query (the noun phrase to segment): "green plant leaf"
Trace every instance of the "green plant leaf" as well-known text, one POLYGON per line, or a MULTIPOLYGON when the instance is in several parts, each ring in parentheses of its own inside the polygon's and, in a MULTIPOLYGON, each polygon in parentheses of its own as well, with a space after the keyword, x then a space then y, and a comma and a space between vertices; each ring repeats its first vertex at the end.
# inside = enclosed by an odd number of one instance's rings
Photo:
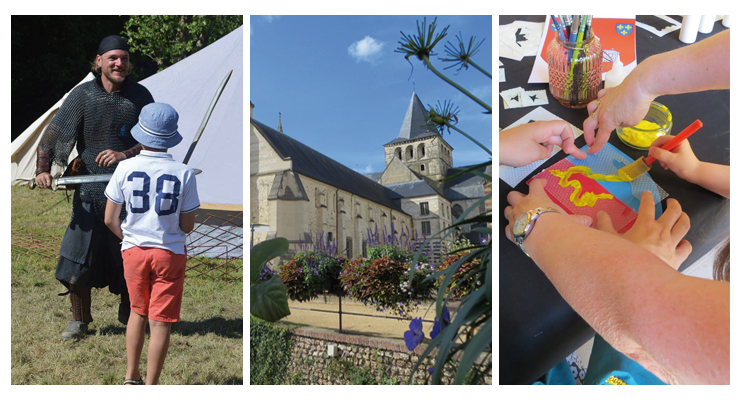
MULTIPOLYGON (((446 177, 440 180, 440 182, 445 182, 454 180, 460 177, 470 173, 478 172, 478 169, 492 164, 491 160, 480 164, 474 165, 460 171, 455 174, 446 177)), ((490 182, 492 179, 491 175, 483 174, 479 176, 481 176, 490 182)))
POLYGON ((274 258, 279 256, 288 250, 288 239, 278 237, 276 238, 264 241, 253 247, 250 251, 250 285, 257 284, 262 267, 269 261, 274 258))
POLYGON ((492 300, 492 271, 491 254, 491 250, 487 255, 483 257, 482 262, 486 269, 486 295, 490 304, 492 300))
POLYGON ((455 343, 454 337, 459 334, 459 330, 465 323, 465 317, 477 303, 483 292, 478 290, 468 296, 460 305, 455 314, 454 318, 451 322, 438 336, 442 336, 442 343, 439 347, 439 352, 436 357, 432 381, 433 384, 439 384, 443 374, 444 365, 454 354, 450 351, 455 343))
POLYGON ((269 322, 274 322, 291 314, 288 305, 288 298, 287 289, 281 280, 280 276, 274 275, 269 280, 253 285, 250 289, 250 298, 251 296, 250 311, 251 315, 269 322))
POLYGON ((490 346, 492 342, 492 319, 490 318, 470 340, 466 342, 466 347, 462 355, 457 372, 454 379, 454 384, 461 384, 474 363, 480 354, 490 346))

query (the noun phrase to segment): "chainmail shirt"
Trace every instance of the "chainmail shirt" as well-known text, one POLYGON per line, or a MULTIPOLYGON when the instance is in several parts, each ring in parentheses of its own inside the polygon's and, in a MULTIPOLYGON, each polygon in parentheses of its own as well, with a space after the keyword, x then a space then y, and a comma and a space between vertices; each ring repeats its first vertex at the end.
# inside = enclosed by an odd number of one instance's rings
MULTIPOLYGON (((100 167, 94 160, 101 151, 109 149, 120 153, 137 145, 137 141, 131 135, 130 130, 138 121, 139 113, 144 106, 155 101, 145 87, 127 78, 124 82, 120 90, 109 93, 104 89, 99 75, 95 80, 84 83, 73 89, 50 123, 39 145, 41 151, 48 153, 52 163, 65 167, 70 153, 75 146, 89 173, 94 174, 112 173, 115 169, 115 164, 109 167, 100 167)), ((104 194, 106 183, 90 183, 80 185, 76 199, 92 203, 95 214, 99 220, 103 221, 106 202, 104 194)))

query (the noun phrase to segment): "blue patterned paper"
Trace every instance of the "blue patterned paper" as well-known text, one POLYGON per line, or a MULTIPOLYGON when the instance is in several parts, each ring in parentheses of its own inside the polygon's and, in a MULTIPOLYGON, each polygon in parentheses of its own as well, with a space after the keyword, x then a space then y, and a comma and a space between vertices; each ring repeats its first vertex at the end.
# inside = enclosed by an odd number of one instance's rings
MULTIPOLYGON (((654 182, 649 173, 646 173, 631 182, 598 182, 608 191, 634 211, 638 213, 642 193, 646 190, 650 190, 654 198, 656 206, 655 217, 659 217, 662 213, 661 200, 669 196, 666 192, 654 182)), ((566 158, 575 165, 589 167, 593 173, 612 175, 616 174, 618 169, 635 161, 627 156, 610 143, 606 143, 602 150, 595 154, 588 154, 586 145, 580 149, 588 155, 586 159, 580 160, 570 155, 566 158)))

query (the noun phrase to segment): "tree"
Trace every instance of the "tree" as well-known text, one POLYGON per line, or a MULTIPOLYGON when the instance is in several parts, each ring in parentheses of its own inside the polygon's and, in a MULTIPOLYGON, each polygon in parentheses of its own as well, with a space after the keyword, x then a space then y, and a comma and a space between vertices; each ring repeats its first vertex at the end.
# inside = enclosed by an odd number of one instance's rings
POLYGON ((185 58, 210 44, 242 25, 243 19, 242 15, 230 16, 200 16, 151 15, 147 16, 131 16, 124 26, 123 36, 129 43, 133 52, 138 52, 147 56, 153 60, 161 70, 185 58))

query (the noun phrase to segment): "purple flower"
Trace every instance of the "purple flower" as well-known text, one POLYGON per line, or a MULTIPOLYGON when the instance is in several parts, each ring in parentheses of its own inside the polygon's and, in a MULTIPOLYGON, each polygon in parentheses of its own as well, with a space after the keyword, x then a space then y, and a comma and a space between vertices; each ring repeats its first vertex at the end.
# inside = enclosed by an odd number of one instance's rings
MULTIPOLYGON (((432 330, 430 334, 431 339, 434 339, 444 328, 445 330, 445 326, 442 326, 441 322, 437 316, 434 321, 434 325, 432 330)), ((450 313, 447 307, 445 307, 444 310, 443 315, 443 319, 446 323, 446 324, 450 323, 450 313)))
POLYGON ((413 318, 409 325, 410 330, 409 330, 404 333, 404 337, 406 345, 410 351, 414 350, 422 341, 424 337, 424 334, 422 330, 422 318, 413 318))

